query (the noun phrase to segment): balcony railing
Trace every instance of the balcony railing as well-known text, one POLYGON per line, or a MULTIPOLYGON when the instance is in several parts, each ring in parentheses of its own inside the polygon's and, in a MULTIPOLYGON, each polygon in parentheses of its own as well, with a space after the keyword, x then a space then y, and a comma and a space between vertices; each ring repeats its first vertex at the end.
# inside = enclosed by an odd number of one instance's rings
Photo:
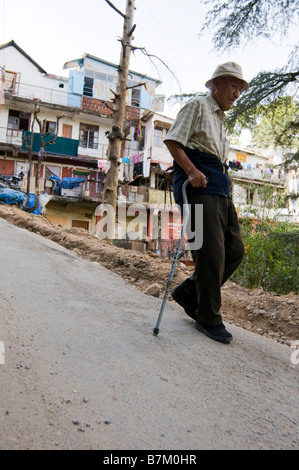
MULTIPOLYGON (((78 183, 65 185, 59 184, 53 179, 42 177, 40 178, 39 187, 40 193, 46 193, 52 196, 58 196, 64 198, 74 198, 78 199, 87 198, 97 199, 103 197, 104 179, 103 174, 99 173, 96 180, 95 179, 73 178, 65 178, 68 180, 77 180, 78 183)), ((0 174, 0 189, 8 188, 25 192, 27 188, 27 180, 28 174, 21 173, 18 175, 14 173, 6 174, 0 174)), ((35 192, 35 176, 31 176, 30 181, 30 191, 35 192)))
POLYGON ((14 132, 9 131, 9 134, 13 134, 12 135, 8 135, 8 128, 0 127, 0 143, 5 144, 22 147, 22 130, 16 131, 12 131, 14 132))
POLYGON ((20 83, 18 89, 14 92, 7 91, 5 94, 6 97, 15 96, 31 100, 38 99, 46 103, 63 105, 67 106, 68 104, 67 100, 68 96, 68 92, 66 90, 57 88, 55 89, 23 83, 20 83))
MULTIPOLYGON (((38 99, 45 103, 80 108, 86 111, 96 112, 99 115, 104 116, 107 118, 111 117, 112 113, 111 109, 112 103, 108 101, 109 107, 106 104, 105 100, 95 98, 82 95, 75 95, 68 92, 68 82, 63 84, 67 89, 62 88, 58 88, 58 82, 57 83, 57 88, 50 88, 24 83, 19 83, 18 86, 13 89, 5 91, 5 98, 13 97, 17 97, 31 100, 38 99)), ((138 121, 140 117, 140 109, 132 106, 126 105, 125 116, 126 119, 132 121, 138 121)))
MULTIPOLYGON (((103 160, 102 164, 103 168, 106 167, 108 144, 98 144, 96 149, 82 147, 79 142, 77 153, 78 156, 93 158, 100 160, 103 160)), ((23 144, 23 130, 13 130, 2 127, 0 127, 0 144, 9 145, 22 148, 23 144)), ((49 149, 50 153, 55 153, 60 154, 56 152, 54 144, 49 149)), ((69 140, 59 136, 60 139, 69 140)), ((37 151, 40 149, 33 149, 37 151)), ((23 150, 27 150, 24 147, 23 150)), ((75 139, 70 139, 71 140, 75 139)))
MULTIPOLYGON (((61 137, 56 137, 55 141, 44 147, 45 152, 54 154, 70 156, 78 156, 78 150, 79 140, 61 137)), ((37 133, 33 133, 33 142, 32 151, 36 153, 40 152, 41 146, 41 134, 37 133)), ((23 138, 22 149, 26 151, 27 149, 25 143, 27 142, 29 143, 31 139, 32 133, 28 131, 23 131, 23 138)), ((45 134, 44 139, 45 145, 47 142, 51 142, 53 137, 54 136, 45 134)))
POLYGON ((267 183, 272 183, 277 184, 284 185, 286 179, 284 174, 279 173, 279 171, 275 169, 273 172, 269 172, 262 169, 243 169, 241 170, 237 170, 230 173, 232 179, 244 179, 254 181, 261 181, 267 183))

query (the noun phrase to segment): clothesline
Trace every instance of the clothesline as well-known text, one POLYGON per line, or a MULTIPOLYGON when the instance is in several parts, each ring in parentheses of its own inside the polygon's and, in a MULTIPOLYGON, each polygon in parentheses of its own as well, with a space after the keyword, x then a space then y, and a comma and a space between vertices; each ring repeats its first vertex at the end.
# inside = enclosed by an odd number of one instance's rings
POLYGON ((264 173, 273 174, 275 169, 266 167, 263 167, 262 164, 256 163, 246 163, 238 161, 229 161, 228 164, 230 169, 235 170, 241 170, 245 169, 250 170, 259 170, 264 173))

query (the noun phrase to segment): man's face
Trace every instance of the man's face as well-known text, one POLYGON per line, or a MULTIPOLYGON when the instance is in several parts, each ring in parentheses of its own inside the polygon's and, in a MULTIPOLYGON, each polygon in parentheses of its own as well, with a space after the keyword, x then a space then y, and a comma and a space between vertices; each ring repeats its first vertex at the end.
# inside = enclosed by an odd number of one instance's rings
POLYGON ((240 95, 242 91, 243 87, 243 82, 237 78, 231 77, 220 77, 214 80, 212 95, 218 104, 222 111, 228 111, 233 105, 236 100, 240 95))

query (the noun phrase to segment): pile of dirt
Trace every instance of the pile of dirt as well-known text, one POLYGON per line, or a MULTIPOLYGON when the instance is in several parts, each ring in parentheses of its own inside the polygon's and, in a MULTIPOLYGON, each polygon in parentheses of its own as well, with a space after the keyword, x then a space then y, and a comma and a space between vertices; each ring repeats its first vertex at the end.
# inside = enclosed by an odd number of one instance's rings
MULTIPOLYGON (((44 217, 28 214, 13 206, 0 205, 0 216, 13 224, 52 240, 68 249, 73 251, 79 256, 88 260, 101 263, 107 268, 120 275, 128 282, 149 295, 163 297, 172 262, 166 259, 162 259, 151 252, 140 253, 119 248, 90 234, 84 230, 75 228, 69 230, 54 225, 44 217)), ((263 291, 261 287, 254 290, 247 289, 228 281, 223 287, 222 291, 223 301, 223 307, 222 312, 224 321, 231 323, 258 334, 267 336, 279 342, 291 345, 292 341, 299 340, 299 320, 298 316, 299 296, 292 293, 283 296, 279 296, 273 293, 263 291)), ((173 288, 192 274, 192 269, 179 261, 173 283, 173 288)))

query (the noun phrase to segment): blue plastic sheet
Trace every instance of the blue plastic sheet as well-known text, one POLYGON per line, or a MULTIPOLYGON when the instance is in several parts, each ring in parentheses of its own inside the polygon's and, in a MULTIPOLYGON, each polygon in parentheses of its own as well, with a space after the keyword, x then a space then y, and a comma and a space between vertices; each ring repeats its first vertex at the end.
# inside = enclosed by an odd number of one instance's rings
POLYGON ((73 189, 76 187, 80 186, 81 183, 85 182, 85 178, 77 178, 65 177, 61 180, 55 175, 51 175, 49 179, 55 182, 55 190, 56 194, 61 194, 61 189, 73 189))
MULTIPOLYGON (((3 204, 14 205, 18 205, 22 207, 23 208, 25 207, 26 199, 26 193, 23 192, 18 190, 14 190, 10 188, 3 188, 1 189, 0 190, 0 203, 3 204)), ((28 208, 30 208, 34 206, 35 202, 35 195, 31 193, 29 195, 28 208)), ((40 215, 40 209, 39 207, 32 213, 40 215)))
POLYGON ((85 179, 83 178, 73 178, 66 177, 62 178, 62 188, 65 189, 72 189, 76 187, 81 186, 79 185, 85 181, 85 179))
POLYGON ((4 189, 0 189, 0 203, 3 204, 7 204, 11 205, 23 203, 25 194, 23 192, 9 188, 2 188, 4 189))
MULTIPOLYGON (((29 195, 28 208, 30 208, 34 206, 35 202, 35 195, 30 193, 29 195)), ((33 212, 31 213, 40 215, 41 214, 39 205, 36 210, 33 212)), ((26 196, 24 193, 24 203, 23 208, 24 208, 26 200, 26 196)))

